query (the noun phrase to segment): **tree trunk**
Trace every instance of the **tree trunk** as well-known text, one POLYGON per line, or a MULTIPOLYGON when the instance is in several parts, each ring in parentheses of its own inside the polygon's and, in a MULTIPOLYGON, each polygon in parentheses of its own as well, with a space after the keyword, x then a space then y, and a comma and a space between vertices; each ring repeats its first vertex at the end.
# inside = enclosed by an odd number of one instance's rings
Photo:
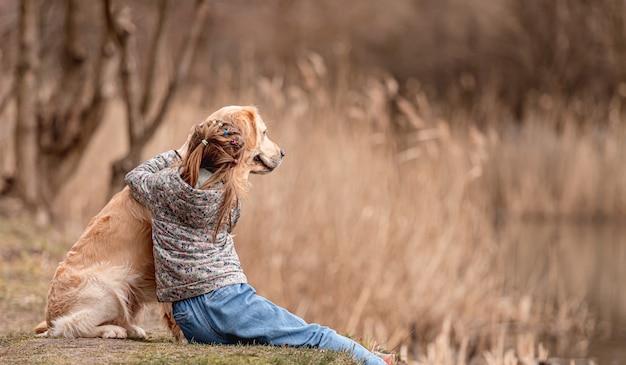
MULTIPOLYGON (((128 13, 111 13, 111 0, 101 0, 98 4, 104 12, 104 28, 95 22, 85 22, 85 18, 93 14, 89 9, 93 4, 78 0, 63 0, 65 17, 57 17, 66 21, 63 30, 63 47, 60 56, 61 73, 46 73, 44 79, 39 68, 39 45, 44 43, 41 18, 48 15, 40 0, 20 0, 19 56, 14 79, 17 108, 17 117, 15 135, 16 173, 6 181, 11 181, 7 193, 18 197, 30 211, 46 213, 39 216, 50 217, 50 208, 67 179, 73 175, 102 120, 102 116, 112 89, 108 84, 111 73, 116 67, 116 50, 121 57, 118 73, 127 107, 130 145, 128 155, 113 164, 112 193, 122 188, 124 175, 141 161, 141 152, 161 124, 174 94, 189 72, 197 42, 208 13, 208 0, 197 0, 193 21, 182 44, 174 75, 160 91, 155 85, 160 70, 157 64, 152 64, 144 81, 140 83, 136 63, 136 48, 133 24, 128 13), (94 40, 85 33, 94 30, 102 33, 101 43, 95 47, 88 45, 94 40), (89 52, 99 46, 100 52, 89 52), (46 85, 40 85, 37 81, 45 81, 46 85), (39 93, 42 88, 50 92, 39 93), (80 28, 89 23, 89 28, 80 28)), ((172 0, 161 0, 153 44, 147 57, 153 63, 159 59, 158 52, 162 46, 168 9, 172 7, 172 0)), ((8 97, 1 93, 0 108, 8 103, 8 97)))
POLYGON ((15 135, 16 173, 8 179, 11 183, 6 194, 14 195, 22 201, 25 208, 37 214, 38 223, 47 223, 51 216, 51 207, 61 188, 75 172, 82 157, 101 121, 106 102, 111 93, 111 88, 107 86, 107 70, 113 66, 113 49, 109 45, 111 35, 104 30, 100 45, 100 52, 89 56, 85 29, 81 29, 81 23, 88 14, 85 2, 78 0, 65 0, 66 8, 63 51, 60 56, 62 72, 56 83, 51 85, 50 77, 45 79, 46 85, 39 85, 39 46, 44 39, 41 31, 41 0, 20 0, 19 55, 15 76, 15 90, 17 106, 17 117, 15 135), (52 88, 50 100, 42 99, 39 91, 43 87, 52 88))
POLYGON ((38 176, 38 161, 39 152, 37 118, 37 98, 36 75, 38 64, 39 37, 38 33, 39 9, 40 3, 36 0, 21 0, 20 4, 19 39, 19 58, 17 70, 17 122, 15 131, 16 173, 14 186, 17 194, 31 211, 35 211, 38 206, 40 194, 39 186, 40 176, 38 176))
POLYGON ((40 107, 40 134, 39 138, 40 148, 39 162, 44 183, 40 188, 41 204, 51 205, 68 178, 74 174, 91 140, 101 123, 107 101, 111 93, 108 86, 107 71, 112 65, 114 53, 110 46, 111 34, 104 28, 101 35, 98 52, 92 55, 87 53, 85 30, 80 28, 80 21, 87 15, 85 2, 80 0, 66 0, 67 5, 64 32, 65 37, 62 56, 63 72, 53 97, 46 104, 40 107))
POLYGON ((181 46, 180 57, 175 63, 176 67, 174 77, 168 82, 164 94, 160 99, 153 93, 156 79, 158 52, 166 21, 166 12, 171 0, 163 0, 159 7, 159 16, 152 47, 149 55, 150 59, 149 71, 145 81, 143 93, 144 97, 140 105, 140 83, 136 68, 136 52, 134 28, 128 11, 122 11, 117 17, 112 13, 110 0, 104 0, 105 5, 109 11, 107 21, 110 28, 115 29, 117 42, 122 54, 122 65, 120 72, 125 97, 130 148, 128 154, 113 164, 109 195, 111 196, 124 187, 123 179, 126 173, 141 162, 141 152, 161 124, 176 91, 182 82, 187 78, 200 35, 208 14, 209 2, 205 0, 198 0, 194 12, 194 20, 181 46))

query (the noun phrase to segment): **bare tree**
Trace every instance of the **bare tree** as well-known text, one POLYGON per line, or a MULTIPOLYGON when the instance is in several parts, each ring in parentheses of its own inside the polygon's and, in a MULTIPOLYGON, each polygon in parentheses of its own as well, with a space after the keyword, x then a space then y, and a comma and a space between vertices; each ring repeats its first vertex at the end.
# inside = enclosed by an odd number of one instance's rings
POLYGON ((37 158, 39 154, 39 146, 37 138, 37 127, 36 98, 32 96, 36 94, 36 74, 38 66, 38 56, 39 40, 38 36, 39 6, 39 0, 22 0, 20 4, 19 37, 19 58, 17 68, 17 123, 15 132, 16 160, 16 173, 14 186, 17 192, 29 209, 33 210, 37 207, 40 194, 38 180, 38 169, 37 158))
POLYGON ((37 0, 20 0, 19 60, 16 72, 17 96, 17 113, 15 142, 16 172, 11 185, 6 193, 14 195, 21 199, 29 211, 38 211, 38 216, 44 223, 49 220, 50 205, 66 181, 75 171, 89 141, 100 124, 107 96, 103 88, 105 64, 111 62, 111 52, 107 44, 109 36, 105 33, 101 38, 100 53, 94 62, 90 62, 84 49, 83 30, 78 28, 79 19, 84 16, 84 1, 66 0, 63 50, 65 63, 62 68, 62 75, 52 87, 51 97, 45 99, 40 91, 43 72, 40 68, 39 47, 40 41, 40 12, 41 2, 37 0))
POLYGON ((42 151, 38 157, 41 170, 46 178, 46 183, 41 185, 41 198, 45 204, 50 204, 68 178, 74 174, 86 148, 102 121, 106 103, 111 94, 106 70, 114 66, 114 55, 111 45, 112 33, 105 28, 100 37, 99 52, 91 63, 85 48, 86 41, 83 36, 85 29, 81 29, 79 21, 85 16, 85 2, 78 0, 67 0, 67 6, 64 30, 65 37, 63 46, 64 60, 63 71, 52 97, 39 106, 39 144, 42 151))
POLYGON ((123 188, 123 177, 128 171, 141 162, 141 152, 163 121, 167 110, 177 89, 186 78, 189 72, 200 35, 208 14, 209 4, 207 0, 198 0, 195 5, 193 22, 183 42, 179 57, 174 63, 176 68, 173 77, 168 80, 164 93, 159 97, 155 95, 158 68, 157 61, 167 19, 168 10, 171 6, 172 0, 160 0, 157 26, 148 56, 150 61, 143 87, 143 98, 141 98, 140 82, 137 70, 135 28, 130 17, 129 9, 125 8, 115 15, 112 10, 110 0, 104 0, 108 11, 107 22, 110 28, 115 30, 116 40, 122 55, 122 64, 120 68, 120 77, 122 81, 126 107, 130 145, 128 154, 114 163, 110 186, 111 194, 123 188))
POLYGON ((8 85, 0 98, 0 115, 2 114, 13 98, 13 83, 11 79, 11 75, 9 75, 9 80, 6 82, 8 85))
MULTIPOLYGON (((14 79, 17 108, 15 140, 16 169, 15 176, 8 177, 9 187, 2 193, 18 197, 29 210, 38 212, 42 218, 49 218, 51 205, 65 182, 74 174, 84 153, 101 122, 108 99, 113 95, 111 83, 119 77, 127 112, 127 125, 130 143, 128 155, 113 164, 112 193, 122 188, 124 174, 140 162, 140 152, 161 124, 176 91, 188 75, 197 43, 208 13, 208 0, 196 1, 193 23, 184 37, 180 57, 176 60, 174 74, 160 95, 156 92, 159 76, 158 54, 164 41, 164 31, 172 4, 171 0, 161 0, 158 5, 157 24, 148 54, 147 73, 142 86, 137 69, 137 50, 133 24, 127 7, 114 11, 110 0, 103 0, 97 4, 101 13, 91 10, 94 3, 77 0, 61 0, 50 7, 58 10, 61 3, 64 16, 48 18, 63 19, 61 51, 57 59, 61 60, 59 71, 45 69, 39 55, 43 37, 42 32, 41 0, 20 0, 19 55, 14 79), (42 87, 52 91, 45 93, 41 92, 42 87), (99 34, 88 39, 87 34, 99 34), (97 46, 90 48, 96 38, 97 46)), ((13 96, 3 92, 0 107, 4 108, 13 96)))

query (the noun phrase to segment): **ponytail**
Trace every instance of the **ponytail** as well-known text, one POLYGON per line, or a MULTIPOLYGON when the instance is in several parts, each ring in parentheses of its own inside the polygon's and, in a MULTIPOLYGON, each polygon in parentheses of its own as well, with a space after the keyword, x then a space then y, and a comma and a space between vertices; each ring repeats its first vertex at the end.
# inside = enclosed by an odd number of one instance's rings
POLYGON ((181 177, 186 183, 195 188, 198 183, 200 168, 205 168, 212 173, 211 177, 201 185, 198 189, 220 189, 224 191, 224 199, 218 211, 218 217, 214 235, 215 240, 224 220, 228 215, 229 228, 232 229, 232 210, 238 207, 239 199, 245 192, 245 185, 242 183, 238 167, 241 163, 245 147, 245 142, 243 136, 234 124, 213 120, 196 126, 191 136, 188 144, 187 157, 180 163, 181 177))

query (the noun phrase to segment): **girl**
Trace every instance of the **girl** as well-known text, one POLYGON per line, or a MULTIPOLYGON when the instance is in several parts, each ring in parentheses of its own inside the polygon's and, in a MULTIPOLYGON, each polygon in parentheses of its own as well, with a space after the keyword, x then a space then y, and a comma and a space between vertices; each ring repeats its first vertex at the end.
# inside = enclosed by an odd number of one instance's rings
POLYGON ((247 282, 234 247, 232 232, 240 215, 239 200, 247 189, 247 179, 236 175, 236 166, 241 160, 244 149, 244 138, 234 124, 217 121, 196 125, 182 149, 161 154, 137 167, 126 175, 126 181, 136 199, 148 207, 152 214, 152 228, 158 301, 173 302, 173 316, 189 342, 212 344, 269 344, 277 346, 308 346, 351 353, 356 360, 369 364, 393 363, 392 354, 384 359, 331 329, 317 324, 308 324, 302 319, 258 295, 247 282))

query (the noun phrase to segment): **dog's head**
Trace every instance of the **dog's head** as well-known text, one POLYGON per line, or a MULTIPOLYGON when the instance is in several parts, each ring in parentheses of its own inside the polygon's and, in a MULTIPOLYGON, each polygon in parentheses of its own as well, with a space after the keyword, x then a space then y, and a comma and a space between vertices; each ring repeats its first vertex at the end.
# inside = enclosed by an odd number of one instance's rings
POLYGON ((284 155, 284 151, 267 136, 267 129, 256 108, 252 106, 226 106, 216 111, 207 118, 207 122, 211 120, 221 120, 236 125, 243 135, 245 139, 246 145, 243 158, 243 163, 237 167, 245 169, 244 173, 266 174, 271 172, 279 166, 284 155))

